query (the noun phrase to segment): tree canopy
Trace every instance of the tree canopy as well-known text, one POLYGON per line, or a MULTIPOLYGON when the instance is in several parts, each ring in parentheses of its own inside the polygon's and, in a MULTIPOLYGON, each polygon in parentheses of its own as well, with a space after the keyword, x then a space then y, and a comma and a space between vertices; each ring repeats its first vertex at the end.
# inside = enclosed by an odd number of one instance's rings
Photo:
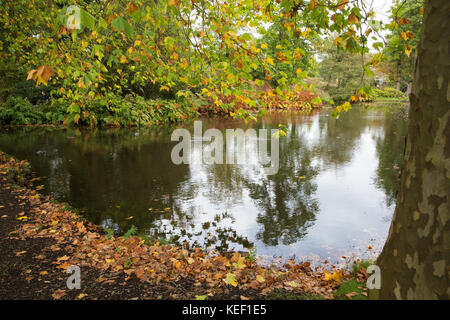
MULTIPOLYGON (((371 50, 379 51, 364 67, 366 74, 381 61, 383 44, 376 35, 385 27, 377 17, 371 5, 365 1, 333 0, 243 0, 237 1, 161 0, 78 1, 6 0, 0 10, 2 30, 0 35, 1 55, 7 70, 13 70, 12 77, 25 76, 62 105, 65 122, 96 124, 116 120, 124 114, 114 103, 115 98, 129 95, 146 98, 165 97, 188 99, 192 97, 209 100, 218 107, 226 109, 240 103, 252 107, 264 106, 264 95, 290 96, 293 88, 298 89, 312 88, 304 82, 309 72, 315 73, 315 51, 311 41, 328 35, 333 38, 333 44, 337 49, 366 55, 371 50), (272 83, 272 90, 262 92, 255 89, 267 82, 272 83), (101 110, 106 110, 108 115, 100 119, 101 110)), ((389 28, 393 29, 398 26, 402 41, 414 41, 417 21, 401 17, 403 13, 410 14, 415 5, 399 8, 389 28), (413 22, 413 31, 400 31, 413 22)), ((413 43, 395 46, 392 35, 389 55, 411 55, 413 43)), ((351 98, 355 101, 366 92, 358 90, 351 98)), ((338 112, 349 107, 348 103, 337 107, 338 112)), ((249 112, 240 112, 240 116, 247 117, 249 112)))

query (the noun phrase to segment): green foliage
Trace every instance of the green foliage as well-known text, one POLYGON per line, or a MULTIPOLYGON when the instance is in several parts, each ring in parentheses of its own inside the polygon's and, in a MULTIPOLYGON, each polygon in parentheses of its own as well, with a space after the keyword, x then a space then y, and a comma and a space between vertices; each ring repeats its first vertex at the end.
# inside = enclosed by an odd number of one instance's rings
POLYGON ((371 260, 359 260, 361 261, 354 262, 352 265, 351 274, 354 275, 355 275, 360 272, 363 268, 366 269, 371 265, 375 263, 371 260))
POLYGON ((162 245, 164 245, 173 244, 175 239, 175 236, 172 236, 168 238, 162 238, 158 239, 159 243, 162 245))
POLYGON ((321 85, 321 89, 325 90, 337 104, 345 102, 361 88, 366 87, 373 81, 373 77, 367 76, 364 67, 371 57, 370 55, 362 56, 358 54, 353 54, 340 48, 336 48, 333 39, 329 38, 324 41, 316 44, 321 61, 319 67, 319 76, 325 85, 321 85))
POLYGON ((136 226, 132 225, 130 228, 123 236, 123 237, 126 241, 128 238, 137 234, 138 230, 136 226))
POLYGON ((415 58, 417 54, 417 46, 419 42, 422 19, 421 9, 424 5, 424 0, 411 0, 405 1, 395 0, 392 10, 391 17, 393 20, 388 27, 391 32, 388 36, 386 48, 384 50, 388 60, 388 76, 393 81, 400 81, 402 90, 406 88, 406 84, 412 82, 415 58))
POLYGON ((174 104, 166 103, 161 115, 158 101, 152 106, 138 96, 153 100, 179 97, 192 93, 226 109, 230 98, 236 103, 243 102, 257 106, 264 105, 264 99, 248 99, 259 93, 256 88, 266 81, 271 81, 276 95, 283 96, 295 85, 302 84, 305 77, 316 72, 317 67, 311 42, 328 32, 338 35, 335 47, 351 52, 368 53, 367 40, 369 32, 381 30, 381 24, 374 20, 373 14, 358 6, 360 1, 338 3, 327 0, 300 2, 292 0, 269 2, 264 0, 244 1, 226 1, 220 5, 213 1, 172 0, 168 1, 138 0, 100 1, 77 1, 81 18, 79 28, 71 26, 73 12, 67 12, 69 3, 62 1, 17 0, 4 2, 0 9, 0 56, 13 72, 32 80, 39 86, 45 85, 52 98, 58 100, 60 104, 51 105, 45 116, 45 121, 60 121, 63 114, 65 124, 83 124, 144 125, 183 118, 185 113, 174 104), (245 86, 254 82, 257 86, 245 86))
POLYGON ((104 227, 103 229, 106 233, 108 239, 110 239, 114 236, 115 232, 114 230, 110 228, 104 227))
POLYGON ((249 250, 248 255, 246 257, 249 261, 253 262, 256 261, 257 253, 256 248, 251 248, 253 249, 249 250))
POLYGON ((0 124, 10 124, 17 125, 50 123, 54 124, 77 125, 88 125, 93 126, 97 125, 124 126, 143 126, 147 125, 181 121, 194 116, 197 114, 197 107, 192 104, 191 99, 185 97, 181 97, 176 99, 159 99, 147 100, 139 96, 127 95, 123 97, 111 93, 107 93, 104 97, 98 99, 88 98, 84 100, 81 106, 62 98, 56 99, 51 99, 40 105, 33 105, 26 99, 18 97, 9 97, 6 103, 0 105, 0 124))
POLYGON ((45 117, 44 115, 38 108, 34 106, 25 98, 10 96, 6 102, 0 105, 0 124, 4 125, 7 124, 17 125, 30 124, 40 124, 44 121, 45 117))
POLYGON ((394 88, 386 87, 382 89, 375 88, 374 90, 373 88, 373 94, 375 98, 396 98, 400 99, 401 98, 405 98, 405 94, 402 92, 394 88))
POLYGON ((41 99, 42 99, 42 92, 46 92, 47 95, 50 90, 47 88, 43 88, 43 86, 36 87, 34 81, 26 81, 26 73, 17 69, 14 63, 3 61, 0 65, 0 104, 4 102, 11 96, 27 98, 30 102, 34 103, 41 99))
MULTIPOLYGON (((284 83, 293 84, 298 83, 297 78, 305 78, 309 75, 314 76, 316 72, 317 64, 314 57, 314 48, 311 44, 311 38, 316 38, 318 34, 310 28, 311 24, 299 22, 295 25, 293 36, 282 26, 286 19, 285 17, 276 17, 274 23, 269 27, 267 32, 259 41, 259 45, 263 47, 267 45, 266 53, 271 56, 276 58, 273 63, 273 70, 271 76, 270 83, 274 88, 284 83), (292 61, 288 61, 288 57, 295 57, 292 61), (306 30, 301 33, 301 29, 306 30)), ((264 79, 265 75, 259 71, 254 72, 257 78, 264 79)))
POLYGON ((348 281, 342 282, 338 288, 334 293, 334 296, 336 300, 344 300, 348 299, 357 300, 367 300, 367 296, 363 295, 364 290, 365 286, 365 283, 358 282, 356 279, 353 279, 348 281))

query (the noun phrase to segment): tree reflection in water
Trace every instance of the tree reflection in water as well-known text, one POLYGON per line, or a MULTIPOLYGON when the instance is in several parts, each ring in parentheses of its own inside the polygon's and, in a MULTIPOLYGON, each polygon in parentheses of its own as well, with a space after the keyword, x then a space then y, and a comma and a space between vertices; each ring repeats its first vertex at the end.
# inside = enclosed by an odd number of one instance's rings
MULTIPOLYGON (((176 128, 158 127, 143 129, 101 129, 12 128, 0 130, 0 147, 19 158, 30 160, 34 170, 41 176, 46 176, 44 192, 77 208, 83 208, 84 214, 89 220, 114 230, 119 234, 126 232, 133 224, 140 231, 155 239, 165 239, 224 250, 239 250, 262 245, 275 248, 301 243, 320 219, 322 202, 328 200, 318 197, 318 177, 325 172, 338 172, 350 165, 360 150, 361 136, 368 132, 373 132, 378 160, 375 181, 377 187, 385 192, 387 208, 393 204, 397 187, 396 178, 403 148, 404 123, 391 115, 372 113, 359 107, 336 120, 324 114, 309 116, 293 113, 270 114, 256 123, 250 123, 247 127, 274 129, 280 123, 287 125, 291 134, 280 139, 280 164, 278 175, 264 176, 254 145, 245 151, 249 157, 246 165, 208 165, 204 164, 174 165, 170 157, 174 142, 170 142, 170 134, 176 128)), ((236 120, 211 119, 203 121, 203 129, 214 127, 223 131, 227 128, 246 128, 243 122, 236 120)), ((192 128, 192 124, 185 124, 185 128, 192 128)))

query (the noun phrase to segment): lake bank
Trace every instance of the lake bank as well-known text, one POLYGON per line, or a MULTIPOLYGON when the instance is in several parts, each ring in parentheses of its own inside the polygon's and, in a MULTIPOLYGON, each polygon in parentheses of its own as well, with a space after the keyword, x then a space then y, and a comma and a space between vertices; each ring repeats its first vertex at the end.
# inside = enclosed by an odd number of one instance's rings
POLYGON ((275 290, 286 290, 292 294, 306 292, 332 299, 332 291, 339 282, 324 280, 324 273, 312 270, 307 263, 300 265, 292 263, 281 270, 259 266, 257 261, 236 253, 229 257, 219 255, 207 255, 202 249, 188 250, 175 246, 162 245, 158 243, 146 244, 142 239, 132 236, 116 237, 103 234, 100 227, 86 221, 76 214, 65 209, 65 205, 54 203, 50 199, 27 187, 21 187, 8 183, 17 181, 11 172, 17 168, 19 172, 24 163, 2 154, 1 172, 4 177, 0 182, 1 218, 0 252, 4 258, 1 266, 2 274, 1 297, 12 299, 40 298, 47 299, 134 299, 192 299, 205 296, 209 299, 239 299, 266 298, 275 290), (71 265, 81 266, 83 283, 82 290, 67 290, 66 285, 66 269, 71 265), (17 292, 16 288, 24 289, 17 292))

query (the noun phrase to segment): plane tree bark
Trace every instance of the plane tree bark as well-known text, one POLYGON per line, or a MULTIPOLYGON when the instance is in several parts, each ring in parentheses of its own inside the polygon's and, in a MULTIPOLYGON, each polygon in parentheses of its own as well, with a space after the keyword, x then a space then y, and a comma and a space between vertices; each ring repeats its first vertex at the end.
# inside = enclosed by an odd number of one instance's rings
POLYGON ((450 43, 448 37, 450 33, 450 0, 427 0, 425 3, 421 39, 419 44, 412 90, 410 97, 409 126, 407 135, 400 187, 397 198, 397 204, 387 241, 377 261, 381 271, 381 287, 377 296, 382 299, 450 299, 450 293, 450 119, 450 43))

